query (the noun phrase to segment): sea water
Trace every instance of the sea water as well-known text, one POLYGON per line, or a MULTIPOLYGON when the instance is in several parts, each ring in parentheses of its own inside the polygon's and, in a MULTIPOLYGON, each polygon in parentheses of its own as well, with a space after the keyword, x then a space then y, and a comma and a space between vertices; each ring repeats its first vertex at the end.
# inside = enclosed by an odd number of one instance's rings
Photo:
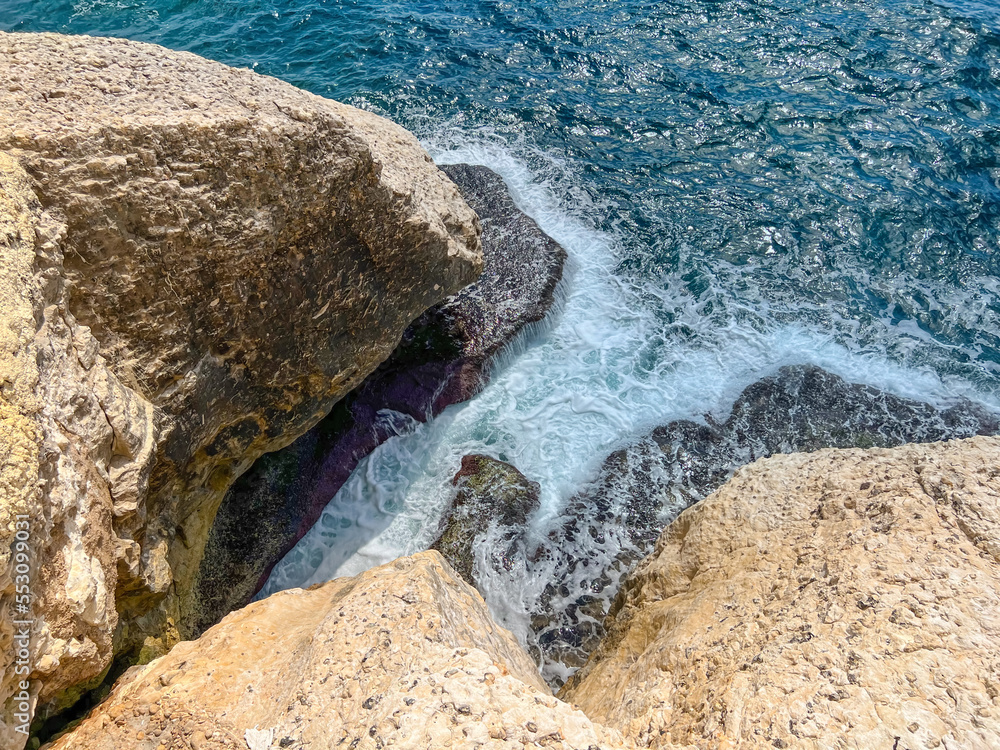
MULTIPOLYGON (((112 35, 154 42, 253 70, 384 115, 414 131, 438 163, 484 163, 503 176, 517 204, 569 252, 566 275, 550 318, 520 339, 495 364, 491 383, 481 394, 424 425, 385 413, 399 434, 362 462, 314 528, 276 568, 263 593, 351 574, 430 545, 453 493, 449 482, 465 453, 484 453, 510 462, 541 486, 541 509, 530 518, 528 536, 543 541, 572 494, 593 478, 604 456, 652 427, 677 418, 723 417, 742 388, 786 364, 815 363, 850 380, 940 404, 961 396, 1000 407, 1000 10, 987 2, 890 0, 520 0, 75 0, 0 0, 0 29, 112 35)), ((494 614, 528 644, 528 618, 552 570, 524 564, 507 575, 485 573, 481 584, 494 614)))

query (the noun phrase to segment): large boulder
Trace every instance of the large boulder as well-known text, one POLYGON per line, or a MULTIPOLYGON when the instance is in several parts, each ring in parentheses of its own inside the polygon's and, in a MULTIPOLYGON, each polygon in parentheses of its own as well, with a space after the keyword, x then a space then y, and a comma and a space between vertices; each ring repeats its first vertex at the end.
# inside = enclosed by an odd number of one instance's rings
MULTIPOLYGON (((0 295, 0 462, 0 529, 0 644, 10 644, 18 559, 8 556, 21 520, 29 522, 31 605, 21 619, 32 620, 27 657, 30 705, 72 702, 81 684, 101 676, 117 652, 126 661, 154 656, 173 643, 217 508, 230 484, 262 453, 285 446, 313 425, 394 350, 406 326, 427 308, 476 279, 481 266, 478 220, 455 188, 405 130, 376 116, 303 92, 279 81, 143 43, 45 34, 0 34, 0 295)), ((0 746, 16 747, 23 738, 10 696, 21 688, 13 648, 0 648, 0 746)))
POLYGON ((491 748, 615 749, 627 747, 616 733, 607 731, 549 693, 531 660, 510 633, 494 624, 481 597, 457 577, 436 552, 425 552, 369 571, 353 578, 338 579, 305 591, 298 589, 282 592, 233 613, 195 641, 181 643, 166 656, 126 674, 106 701, 74 730, 53 743, 50 750, 98 750, 192 748, 197 750, 299 748, 491 748))
POLYGON ((661 536, 654 552, 627 578, 608 619, 608 634, 587 665, 573 676, 559 695, 581 707, 591 719, 615 727, 642 747, 665 748, 674 743, 694 743, 707 748, 897 749, 1000 748, 1000 438, 980 438, 952 442, 867 450, 823 450, 808 454, 778 455, 740 469, 724 487, 678 517, 661 536))
POLYGON ((595 482, 570 500, 549 543, 533 554, 550 579, 532 619, 540 647, 552 663, 568 670, 581 666, 603 635, 603 621, 623 575, 651 551, 662 530, 677 514, 724 484, 737 468, 772 454, 817 450, 821 448, 880 447, 996 434, 1000 428, 999 416, 965 400, 944 408, 896 396, 867 385, 852 383, 814 366, 787 366, 747 387, 735 402, 728 418, 722 423, 709 416, 701 423, 681 419, 657 428, 643 438, 607 457, 595 482))
POLYGON ((402 341, 388 360, 337 405, 326 419, 286 449, 264 456, 232 486, 218 512, 198 575, 197 591, 186 619, 189 634, 198 634, 232 610, 245 605, 265 583, 272 568, 313 525, 362 458, 400 430, 400 418, 387 419, 385 409, 422 422, 452 404, 468 399, 486 383, 493 358, 521 335, 526 327, 541 322, 552 306, 567 253, 516 207, 501 176, 484 167, 458 164, 443 167, 481 219, 484 266, 480 279, 420 316, 404 333, 402 341))

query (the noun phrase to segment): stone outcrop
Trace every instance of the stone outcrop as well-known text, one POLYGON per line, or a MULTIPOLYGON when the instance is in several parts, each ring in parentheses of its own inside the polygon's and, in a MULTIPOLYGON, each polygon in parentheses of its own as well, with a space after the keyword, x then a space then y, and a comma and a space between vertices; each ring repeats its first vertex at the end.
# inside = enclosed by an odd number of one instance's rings
POLYGON ((492 623, 482 597, 457 577, 436 552, 427 552, 371 570, 354 578, 337 579, 317 587, 282 592, 232 613, 196 641, 178 644, 168 655, 126 674, 108 700, 72 731, 51 745, 51 750, 102 750, 176 748, 247 750, 247 730, 264 735, 262 747, 303 748, 499 748, 613 749, 631 746, 549 693, 530 659, 510 633, 492 623))
MULTIPOLYGON (((303 92, 276 80, 153 46, 121 40, 0 33, 0 296, 0 480, 4 494, 0 501, 0 644, 10 644, 14 585, 10 553, 19 514, 29 516, 31 561, 30 703, 57 708, 73 700, 82 682, 100 678, 117 652, 126 661, 154 656, 174 641, 217 507, 233 480, 264 452, 283 447, 308 429, 391 353, 414 317, 475 279, 481 267, 478 219, 409 133, 378 117, 303 92)), ((0 746, 20 746, 9 699, 16 686, 12 648, 2 648, 0 746)))
POLYGON ((515 206, 501 177, 483 166, 455 165, 443 167, 481 218, 484 266, 480 280, 423 314, 404 332, 402 342, 384 364, 338 404, 324 421, 284 450, 265 456, 231 488, 217 515, 199 573, 196 599, 185 616, 192 634, 201 632, 232 610, 245 605, 264 584, 271 569, 313 525, 361 459, 400 430, 400 419, 386 419, 384 409, 421 421, 451 405, 469 398, 486 383, 492 358, 517 338, 526 326, 540 322, 552 306, 566 252, 515 206))
POLYGON ((512 465, 488 456, 473 454, 463 457, 460 469, 452 479, 457 490, 440 535, 430 548, 439 551, 465 581, 477 587, 477 549, 486 550, 483 563, 494 569, 512 570, 516 561, 525 559, 524 537, 528 516, 539 507, 539 484, 528 479, 512 465))
POLYGON ((830 450, 768 458, 738 470, 727 485, 681 515, 662 534, 653 553, 628 578, 610 613, 608 634, 587 665, 568 682, 560 695, 583 709, 591 719, 618 729, 640 746, 657 748, 688 742, 707 748, 804 748, 857 749, 995 748, 1000 742, 1000 438, 982 438, 890 449, 830 450))
POLYGON ((944 409, 892 395, 869 386, 854 384, 814 366, 792 366, 747 387, 734 404, 730 416, 722 423, 707 417, 703 424, 684 419, 657 428, 641 440, 608 456, 594 484, 569 501, 562 524, 550 534, 552 544, 533 553, 552 580, 533 619, 539 643, 548 659, 571 668, 581 666, 604 634, 602 622, 623 574, 652 550, 659 533, 677 514, 722 485, 738 467, 772 454, 811 451, 821 448, 880 447, 996 434, 1000 428, 998 416, 966 401, 944 409))

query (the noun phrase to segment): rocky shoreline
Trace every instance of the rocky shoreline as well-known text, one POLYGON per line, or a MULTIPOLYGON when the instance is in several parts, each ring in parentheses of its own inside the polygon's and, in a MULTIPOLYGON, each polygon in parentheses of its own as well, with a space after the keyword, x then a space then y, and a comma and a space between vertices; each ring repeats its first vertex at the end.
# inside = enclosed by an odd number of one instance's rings
POLYGON ((890 449, 826 450, 765 458, 739 470, 730 482, 676 519, 661 536, 654 552, 629 576, 608 618, 609 632, 587 665, 553 698, 539 676, 533 660, 508 632, 494 624, 481 597, 433 550, 310 589, 284 591, 229 615, 197 640, 177 645, 168 655, 126 674, 106 701, 52 749, 245 748, 260 731, 267 747, 548 748, 867 748, 994 747, 1000 739, 997 684, 1000 595, 1000 438, 976 438, 890 449))
POLYGON ((725 486, 683 514, 659 538, 654 552, 629 576, 608 617, 608 634, 587 664, 559 694, 593 719, 618 730, 644 748, 670 748, 678 741, 703 747, 780 748, 870 748, 995 747, 1000 739, 997 684, 1000 598, 1000 439, 976 438, 888 449, 830 450, 775 456, 741 468, 725 486))
POLYGON ((887 447, 999 434, 999 417, 975 404, 963 401, 941 410, 922 402, 897 397, 866 385, 850 383, 815 366, 787 366, 747 387, 735 402, 728 418, 722 423, 707 415, 702 423, 684 419, 664 425, 607 458, 594 482, 569 501, 558 525, 549 534, 548 543, 530 552, 528 564, 545 573, 549 582, 532 623, 540 648, 548 660, 572 669, 582 666, 606 633, 604 621, 624 575, 652 551, 663 529, 680 513, 723 485, 739 467, 773 455, 816 451, 823 448, 887 447))
POLYGON ((595 483, 577 494, 543 545, 528 545, 523 528, 538 504, 539 486, 493 456, 467 456, 455 480, 455 500, 433 549, 357 575, 245 605, 279 555, 298 539, 362 456, 391 434, 375 417, 386 408, 420 421, 474 394, 488 378, 491 359, 551 309, 566 253, 515 207, 498 176, 469 164, 437 169, 409 133, 387 121, 261 76, 146 44, 58 35, 0 34, 0 335, 0 656, 0 746, 17 750, 28 744, 27 725, 56 721, 29 742, 55 749, 474 748, 984 748, 1000 746, 1000 444, 997 416, 965 402, 943 410, 856 385, 813 367, 787 367, 745 389, 727 421, 672 422, 609 457, 595 483), (539 648, 574 673, 555 697, 538 672, 537 657, 494 621, 475 587, 482 565, 507 571, 516 563, 547 577, 551 588, 533 622, 539 648))

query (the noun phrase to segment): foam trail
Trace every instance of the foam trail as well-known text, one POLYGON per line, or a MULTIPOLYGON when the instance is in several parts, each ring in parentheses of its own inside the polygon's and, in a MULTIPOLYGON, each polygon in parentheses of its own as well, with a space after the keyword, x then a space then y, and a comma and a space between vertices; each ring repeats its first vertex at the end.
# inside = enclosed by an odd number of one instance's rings
MULTIPOLYGON (((309 534, 278 564, 262 595, 291 586, 303 586, 360 571, 426 548, 437 537, 439 522, 453 495, 450 481, 465 454, 482 452, 509 462, 541 485, 541 509, 530 522, 533 529, 544 529, 611 450, 657 424, 712 412, 724 418, 733 400, 748 384, 786 364, 812 363, 855 382, 862 382, 908 397, 943 403, 960 394, 981 398, 964 380, 945 381, 931 370, 900 366, 880 352, 853 351, 832 333, 797 324, 762 326, 757 322, 766 311, 758 307, 750 317, 730 312, 725 318, 705 315, 704 301, 692 299, 679 282, 631 288, 615 274, 617 236, 596 229, 586 218, 598 209, 584 191, 571 189, 576 177, 566 165, 522 148, 519 153, 488 135, 473 142, 452 132, 424 143, 439 163, 473 162, 486 165, 503 175, 517 204, 568 251, 569 261, 564 300, 549 328, 514 348, 518 356, 502 358, 485 390, 468 403, 452 406, 428 425, 413 425, 364 460, 309 534), (658 314, 660 308, 672 309, 676 320, 666 325, 658 314), (690 335, 674 334, 681 325, 690 335)), ((528 612, 547 581, 531 580, 523 570, 522 578, 490 576, 480 582, 495 616, 526 641, 528 612)))

